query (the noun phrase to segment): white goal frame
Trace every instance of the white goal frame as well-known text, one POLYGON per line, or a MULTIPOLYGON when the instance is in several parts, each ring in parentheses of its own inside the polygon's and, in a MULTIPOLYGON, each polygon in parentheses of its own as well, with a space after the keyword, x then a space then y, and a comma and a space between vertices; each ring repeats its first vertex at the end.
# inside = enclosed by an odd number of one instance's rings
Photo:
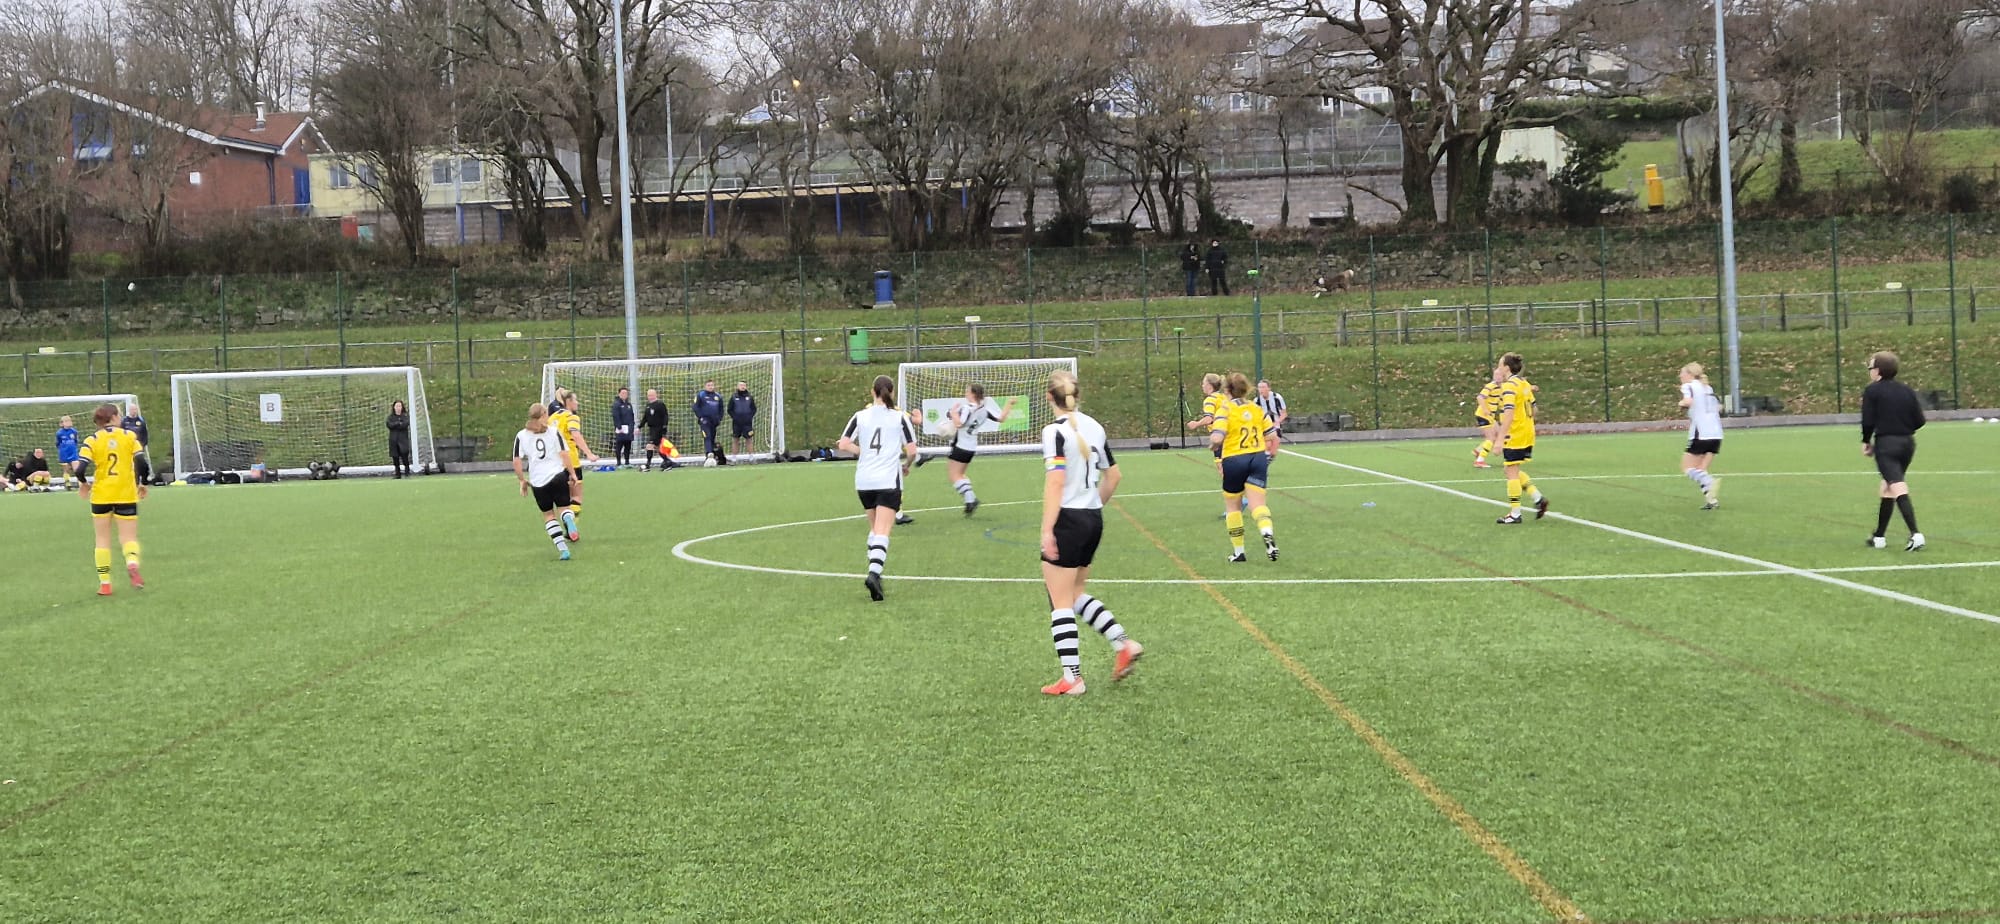
MULTIPOLYGON (((908 389, 910 371, 941 372, 948 374, 953 370, 964 370, 975 374, 966 378, 976 378, 979 370, 1013 367, 1065 367, 1074 375, 1078 374, 1078 358, 1072 356, 1028 359, 909 362, 899 364, 897 375, 897 397, 906 409, 916 413, 922 410, 908 389)), ((1022 443, 993 443, 982 433, 979 444, 979 454, 1041 451, 1040 432, 1032 427, 1028 440, 1022 443)), ((921 426, 918 430, 919 452, 926 455, 938 455, 948 452, 950 439, 941 435, 925 433, 921 426)), ((1031 404, 1031 414, 1037 402, 1042 400, 1047 387, 1044 381, 1035 387, 1027 397, 1031 404)), ((986 386, 991 390, 993 384, 987 381, 986 386)))
MULTIPOLYGON (((768 422, 760 425, 762 448, 755 453, 781 457, 786 451, 784 376, 784 355, 776 353, 746 353, 628 359, 548 362, 543 367, 538 401, 551 401, 557 387, 569 387, 558 379, 563 371, 625 372, 619 383, 633 390, 635 427, 645 408, 643 373, 644 367, 675 367, 693 372, 697 380, 715 378, 725 407, 737 378, 722 374, 728 367, 759 363, 769 364, 769 394, 753 394, 768 422)), ((696 435, 698 431, 688 405, 693 393, 677 396, 661 395, 669 410, 669 435, 680 433, 677 446, 684 457, 699 457, 701 449, 696 435)), ((598 422, 608 422, 609 400, 600 395, 586 395, 584 413, 594 428, 598 422)), ((727 414, 715 438, 719 446, 726 446, 729 441, 727 414)), ((602 459, 610 459, 610 447, 591 444, 602 459)), ((635 433, 635 445, 643 442, 643 434, 635 433)))
MULTIPOLYGON (((242 381, 249 382, 282 378, 333 378, 369 375, 401 374, 404 378, 404 392, 400 395, 412 419, 411 447, 412 451, 411 469, 416 472, 443 471, 438 462, 422 372, 414 366, 340 368, 189 373, 177 373, 170 377, 174 471, 177 477, 204 470, 194 460, 201 450, 197 423, 186 416, 186 385, 191 382, 242 381), (420 419, 423 425, 420 433, 416 430, 420 419)), ((340 463, 341 474, 388 474, 394 470, 391 464, 350 464, 350 460, 330 458, 340 463)), ((283 466, 272 469, 282 475, 300 476, 308 473, 304 466, 283 466)))

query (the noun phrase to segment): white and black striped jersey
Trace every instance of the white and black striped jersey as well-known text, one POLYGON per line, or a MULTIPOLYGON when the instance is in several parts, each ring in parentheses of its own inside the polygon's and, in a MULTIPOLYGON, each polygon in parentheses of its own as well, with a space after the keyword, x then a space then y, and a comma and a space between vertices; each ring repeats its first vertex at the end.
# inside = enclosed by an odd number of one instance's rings
POLYGON ((1689 439, 1716 440, 1723 438, 1720 402, 1711 386, 1699 381, 1692 381, 1682 385, 1683 396, 1692 401, 1686 409, 1690 423, 1689 439))
POLYGON ((1275 429, 1279 417, 1285 412, 1287 405, 1283 396, 1273 390, 1268 396, 1260 394, 1253 395, 1253 401, 1264 410, 1267 417, 1275 429))
POLYGON ((985 424, 995 421, 994 410, 990 402, 971 404, 962 402, 954 408, 959 416, 958 428, 952 439, 951 447, 971 452, 978 451, 978 432, 985 424))
POLYGON ((901 489, 906 447, 917 440, 911 421, 902 411, 877 404, 872 405, 854 414, 843 433, 843 438, 853 441, 859 448, 855 478, 856 490, 897 490, 901 489))
POLYGON ((1103 505, 1098 489, 1104 473, 1115 463, 1104 429, 1097 421, 1079 412, 1071 412, 1044 428, 1042 435, 1046 471, 1064 470, 1066 474, 1060 506, 1072 509, 1101 509, 1103 505), (1087 464, 1077 443, 1077 434, 1072 432, 1069 422, 1071 416, 1075 417, 1076 428, 1089 451, 1087 464))
POLYGON ((556 430, 552 428, 537 433, 524 429, 517 433, 514 444, 513 457, 524 460, 529 484, 539 487, 547 485, 566 470, 569 447, 565 438, 556 430))

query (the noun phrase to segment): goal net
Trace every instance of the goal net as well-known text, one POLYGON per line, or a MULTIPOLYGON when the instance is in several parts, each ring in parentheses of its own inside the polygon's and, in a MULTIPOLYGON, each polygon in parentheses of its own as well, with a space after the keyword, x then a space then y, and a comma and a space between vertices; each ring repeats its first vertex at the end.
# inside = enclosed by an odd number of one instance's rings
POLYGON ((944 452, 950 441, 943 431, 950 408, 963 401, 967 386, 977 384, 984 387, 988 402, 1005 411, 1005 420, 987 424, 978 434, 979 452, 1024 452, 1039 449, 1042 429, 1055 419, 1044 398, 1050 374, 1061 369, 1076 374, 1078 367, 1075 357, 1046 359, 904 363, 898 369, 898 399, 902 406, 922 413, 923 426, 919 436, 920 450, 932 454, 944 452))
POLYGON ((539 400, 550 401, 558 388, 567 388, 578 395, 584 437, 600 458, 613 458, 614 433, 610 409, 620 387, 631 388, 635 426, 635 457, 642 457, 646 435, 636 422, 643 419, 648 390, 657 390, 668 411, 667 435, 683 455, 690 458, 702 455, 702 435, 693 413, 694 398, 707 382, 713 381, 723 401, 724 419, 717 432, 718 445, 728 454, 733 446, 728 404, 739 382, 745 384, 756 406, 752 424, 752 455, 779 456, 786 449, 782 355, 769 353, 617 360, 551 362, 544 366, 539 400))
POLYGON ((436 471, 436 453, 422 375, 414 366, 368 368, 175 374, 171 378, 174 469, 179 475, 200 472, 249 469, 258 464, 282 474, 303 475, 310 461, 338 462, 344 475, 392 472, 388 418, 393 401, 404 401, 410 418, 411 468, 416 471, 436 471))
POLYGON ((79 443, 96 430, 92 415, 103 403, 115 405, 121 418, 136 398, 129 394, 9 398, 0 399, 0 465, 27 455, 35 448, 43 449, 52 472, 57 470, 59 457, 56 436, 62 417, 69 416, 78 434, 79 443))

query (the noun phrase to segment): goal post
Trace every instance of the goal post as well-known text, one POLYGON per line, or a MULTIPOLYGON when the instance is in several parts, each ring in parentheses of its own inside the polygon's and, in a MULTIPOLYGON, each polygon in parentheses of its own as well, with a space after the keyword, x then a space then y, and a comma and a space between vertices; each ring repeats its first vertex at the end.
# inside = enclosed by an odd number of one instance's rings
POLYGON ((949 408, 962 401, 967 385, 978 384, 984 387, 988 401, 1005 410, 1006 420, 984 426, 978 435, 980 453, 1038 451, 1042 429, 1056 419, 1044 399, 1050 374, 1061 369, 1076 375, 1078 368, 1076 357, 1059 358, 981 361, 917 362, 898 365, 898 397, 903 407, 922 413, 923 425, 919 435, 919 450, 933 454, 944 451, 950 441, 942 430, 949 408))
MULTIPOLYGON (((746 384, 757 407, 752 425, 754 455, 780 457, 786 450, 783 356, 771 353, 549 362, 543 367, 539 398, 549 402, 558 388, 567 388, 578 395, 585 437, 600 458, 612 458, 613 430, 610 408, 619 388, 633 387, 634 423, 644 417, 647 390, 657 390, 668 409, 668 436, 684 456, 701 454, 701 433, 693 415, 693 399, 707 381, 714 381, 724 403, 724 419, 717 433, 718 444, 727 453, 732 445, 727 406, 738 382, 746 384)), ((643 455, 644 432, 636 432, 635 455, 643 455)))
POLYGON ((132 394, 101 394, 94 395, 0 398, 0 458, 0 462, 9 462, 28 454, 35 448, 43 448, 53 471, 57 462, 56 434, 63 416, 71 417, 80 440, 96 430, 92 414, 103 404, 115 405, 121 418, 137 400, 132 394))
POLYGON ((392 471, 387 420, 393 401, 402 400, 410 416, 411 469, 418 472, 439 471, 422 373, 413 365, 341 369, 192 373, 175 374, 170 379, 175 470, 177 474, 248 469, 259 463, 280 474, 303 475, 311 461, 337 461, 343 474, 385 474, 392 471))

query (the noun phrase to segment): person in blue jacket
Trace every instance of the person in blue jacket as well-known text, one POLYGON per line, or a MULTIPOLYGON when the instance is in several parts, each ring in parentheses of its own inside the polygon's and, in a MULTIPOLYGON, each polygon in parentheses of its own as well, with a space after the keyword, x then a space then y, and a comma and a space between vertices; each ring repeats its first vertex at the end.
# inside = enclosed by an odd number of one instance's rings
POLYGON ((757 404, 750 392, 747 382, 738 382, 734 393, 729 399, 727 408, 732 427, 731 453, 746 455, 753 451, 754 423, 757 411, 757 404))
POLYGON ((65 489, 71 486, 77 464, 80 460, 80 439, 71 417, 63 416, 60 420, 60 426, 55 436, 55 440, 65 489))
POLYGON ((717 391, 715 381, 709 380, 695 397, 692 410, 703 436, 705 455, 716 459, 719 464, 724 460, 717 442, 717 432, 723 417, 723 399, 717 391))

